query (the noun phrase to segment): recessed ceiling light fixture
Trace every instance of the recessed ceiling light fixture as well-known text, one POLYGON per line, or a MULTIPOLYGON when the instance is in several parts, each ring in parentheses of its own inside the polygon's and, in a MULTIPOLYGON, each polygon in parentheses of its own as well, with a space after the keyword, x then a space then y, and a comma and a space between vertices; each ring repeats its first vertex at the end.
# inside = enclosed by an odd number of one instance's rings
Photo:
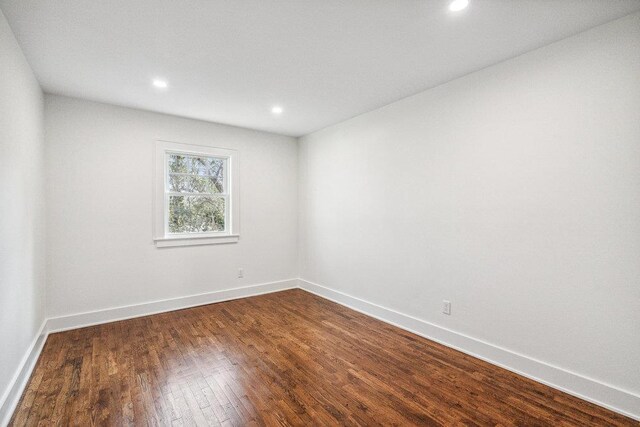
POLYGON ((152 83, 154 87, 164 89, 168 87, 168 85, 167 81, 160 79, 153 79, 152 83))
POLYGON ((271 107, 271 112, 276 115, 279 115, 283 113, 283 108, 280 106, 276 106, 278 105, 271 107))
POLYGON ((456 12, 465 9, 469 4, 469 0, 454 0, 450 3, 449 7, 450 11, 456 12))

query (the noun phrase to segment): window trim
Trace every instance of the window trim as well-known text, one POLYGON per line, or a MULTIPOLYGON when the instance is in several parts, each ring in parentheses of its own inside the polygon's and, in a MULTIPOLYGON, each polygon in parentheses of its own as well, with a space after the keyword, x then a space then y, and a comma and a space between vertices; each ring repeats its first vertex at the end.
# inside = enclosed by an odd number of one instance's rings
POLYGON ((161 140, 156 140, 155 146, 154 203, 154 224, 153 239, 157 247, 181 246, 234 243, 239 241, 239 196, 238 151, 210 146, 195 145, 161 140), (168 233, 168 199, 166 190, 167 180, 167 155, 171 153, 178 153, 182 154, 224 158, 226 163, 224 173, 226 197, 225 208, 225 231, 221 232, 186 233, 168 233))

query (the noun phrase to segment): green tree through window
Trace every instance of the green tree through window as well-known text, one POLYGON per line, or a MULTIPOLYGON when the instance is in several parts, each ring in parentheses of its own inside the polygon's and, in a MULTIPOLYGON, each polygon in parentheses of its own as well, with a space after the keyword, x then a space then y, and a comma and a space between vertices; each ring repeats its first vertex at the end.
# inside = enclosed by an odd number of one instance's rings
POLYGON ((194 156, 170 153, 168 157, 167 178, 166 184, 168 200, 168 229, 170 233, 187 233, 224 232, 228 197, 226 190, 225 173, 226 159, 214 157, 194 156))

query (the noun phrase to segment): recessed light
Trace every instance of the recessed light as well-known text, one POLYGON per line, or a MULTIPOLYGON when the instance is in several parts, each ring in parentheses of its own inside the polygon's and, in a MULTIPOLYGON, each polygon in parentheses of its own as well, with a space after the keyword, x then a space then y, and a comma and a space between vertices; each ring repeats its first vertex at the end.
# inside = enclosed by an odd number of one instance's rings
POLYGON ((469 4, 469 0, 455 0, 450 3, 449 8, 451 11, 455 12, 460 11, 466 8, 469 4))
POLYGON ((282 114, 283 112, 283 108, 280 106, 273 106, 271 110, 272 113, 278 115, 282 114))
POLYGON ((168 85, 167 81, 159 79, 154 79, 152 82, 153 86, 157 88, 161 88, 163 89, 168 87, 168 85))

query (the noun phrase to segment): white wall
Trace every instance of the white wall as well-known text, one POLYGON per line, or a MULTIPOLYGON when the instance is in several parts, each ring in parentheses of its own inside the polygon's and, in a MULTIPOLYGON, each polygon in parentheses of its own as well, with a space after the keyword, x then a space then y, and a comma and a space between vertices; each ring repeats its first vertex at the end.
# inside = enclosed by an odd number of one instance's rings
POLYGON ((46 95, 45 114, 48 170, 47 181, 48 286, 47 291, 47 316, 52 317, 191 295, 297 277, 297 199, 296 194, 297 146, 294 138, 58 96, 46 95), (201 145, 208 145, 239 150, 240 170, 240 242, 233 244, 166 248, 156 248, 152 239, 152 210, 154 141, 159 139, 201 145), (244 268, 244 279, 237 279, 237 268, 244 268))
POLYGON ((635 14, 475 73, 302 138, 299 152, 300 188, 300 269, 302 278, 485 341, 639 395, 640 391, 640 148, 640 14, 635 14), (440 313, 444 298, 452 301, 452 316, 440 313))
POLYGON ((298 149, 293 138, 51 95, 45 97, 46 159, 46 240, 44 234, 42 94, 2 15, 0 18, 0 341, 13 344, 0 351, 0 392, 5 392, 43 320, 45 240, 47 268, 47 317, 54 317, 293 278, 298 275, 315 282, 640 395, 640 207, 640 14, 635 14, 302 138, 298 149), (158 139, 238 149, 241 157, 241 240, 239 244, 157 249, 152 242, 153 141, 158 139), (440 314, 442 299, 452 300, 453 316, 440 314), (237 268, 244 268, 245 279, 237 279, 237 268))
POLYGON ((43 197, 44 161, 43 132, 42 128, 43 98, 40 88, 13 35, 4 15, 0 11, 0 342, 2 346, 0 352, 0 424, 7 409, 2 405, 13 398, 7 395, 20 368, 24 357, 35 338, 44 318, 44 201, 43 197))

